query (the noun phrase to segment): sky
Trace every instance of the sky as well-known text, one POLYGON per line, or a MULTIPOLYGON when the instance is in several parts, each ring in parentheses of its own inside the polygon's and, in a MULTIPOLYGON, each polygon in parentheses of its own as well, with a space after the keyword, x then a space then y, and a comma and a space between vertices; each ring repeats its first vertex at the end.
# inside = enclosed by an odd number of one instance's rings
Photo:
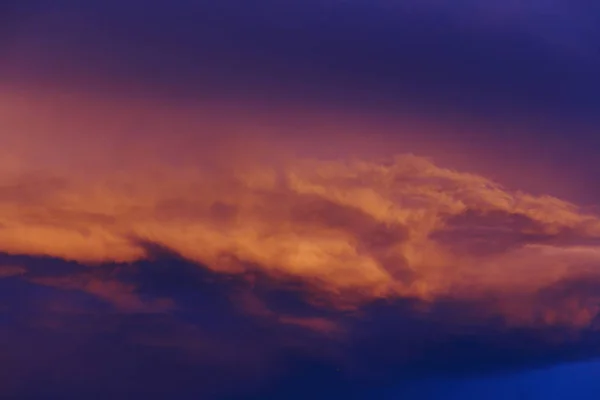
POLYGON ((0 5, 0 344, 0 397, 20 399, 332 399, 592 399, 599 390, 600 320, 600 191, 597 182, 600 117, 600 4, 590 0, 296 0, 146 1, 122 0, 8 0, 0 5))

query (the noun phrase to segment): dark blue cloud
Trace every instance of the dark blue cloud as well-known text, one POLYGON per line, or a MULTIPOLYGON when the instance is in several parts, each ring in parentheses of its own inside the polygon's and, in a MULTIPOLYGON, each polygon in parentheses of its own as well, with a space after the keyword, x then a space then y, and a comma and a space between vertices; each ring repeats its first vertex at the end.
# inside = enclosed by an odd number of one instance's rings
MULTIPOLYGON (((172 398, 256 399, 275 398, 289 399, 342 397, 349 399, 385 398, 389 391, 399 395, 412 393, 426 382, 430 382, 417 398, 438 399, 442 394, 429 389, 436 383, 460 387, 490 376, 505 376, 562 363, 598 357, 598 337, 593 330, 574 331, 569 328, 512 328, 493 316, 484 317, 477 311, 486 304, 474 304, 448 299, 427 305, 415 300, 376 301, 358 310, 342 311, 316 303, 302 284, 289 279, 268 277, 258 272, 244 276, 216 274, 201 266, 188 262, 166 249, 147 244, 151 260, 128 264, 108 264, 96 267, 87 267, 54 259, 2 255, 3 263, 23 266, 29 271, 24 275, 0 279, 0 304, 7 304, 0 313, 0 336, 10 347, 0 358, 4 365, 11 364, 0 375, 4 393, 22 398, 77 398, 81 396, 93 398, 172 398), (117 282, 134 285, 136 296, 147 301, 168 297, 175 302, 176 308, 152 312, 124 310, 89 291, 35 281, 41 275, 77 279, 82 276, 92 276, 95 282, 117 282), (298 319, 321 318, 336 324, 341 332, 332 335, 285 322, 284 315, 298 319), (253 308, 252 298, 262 306, 253 308)), ((561 283, 542 295, 551 300, 575 295, 579 298, 593 296, 599 286, 590 280, 561 283)))

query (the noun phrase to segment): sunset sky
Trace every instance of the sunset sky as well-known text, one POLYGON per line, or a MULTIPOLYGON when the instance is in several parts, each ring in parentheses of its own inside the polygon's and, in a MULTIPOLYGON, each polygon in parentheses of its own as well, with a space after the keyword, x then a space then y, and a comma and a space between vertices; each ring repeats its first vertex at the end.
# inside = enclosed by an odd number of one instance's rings
POLYGON ((600 390, 600 212, 600 2, 589 0, 85 0, 4 0, 0 5, 0 399, 205 399, 209 400, 282 399, 596 399, 600 390))

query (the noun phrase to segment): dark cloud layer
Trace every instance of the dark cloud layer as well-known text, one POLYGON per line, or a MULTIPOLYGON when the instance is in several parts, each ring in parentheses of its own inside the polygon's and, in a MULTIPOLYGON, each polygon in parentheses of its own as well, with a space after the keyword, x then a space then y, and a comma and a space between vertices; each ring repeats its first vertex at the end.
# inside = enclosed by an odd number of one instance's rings
POLYGON ((264 0, 249 2, 228 0, 219 2, 102 2, 27 2, 17 7, 21 18, 14 31, 14 45, 6 52, 26 67, 58 79, 74 79, 76 72, 105 77, 182 94, 208 93, 262 96, 279 91, 279 97, 334 100, 381 107, 382 103, 408 102, 439 110, 462 104, 456 111, 530 115, 535 110, 592 118, 599 103, 598 91, 600 84, 596 72, 600 64, 598 10, 594 2, 570 1, 508 3, 468 1, 458 3, 430 2, 303 1, 281 2, 264 0))
MULTIPOLYGON (((148 244, 153 260, 129 264, 107 264, 92 268, 55 259, 1 255, 3 265, 21 265, 27 272, 22 275, 0 279, 0 302, 5 305, 1 313, 0 335, 4 343, 12 343, 1 356, 3 367, 0 377, 3 393, 21 398, 93 398, 143 396, 147 398, 193 398, 197 396, 208 399, 321 398, 369 398, 381 388, 395 386, 398 395, 411 388, 416 379, 471 376, 496 372, 516 371, 597 357, 598 338, 593 330, 574 331, 569 328, 510 328, 499 319, 482 315, 479 305, 448 299, 426 304, 416 300, 375 301, 357 310, 342 311, 316 304, 307 297, 301 283, 285 282, 257 273, 242 275, 219 275, 190 262, 165 249, 148 244), (174 307, 167 309, 129 309, 117 300, 125 291, 149 306, 165 298, 173 299, 174 307), (64 282, 80 282, 83 275, 97 287, 111 284, 114 290, 106 298, 86 286, 68 285, 64 282), (337 326, 333 332, 319 330, 318 319, 337 326), (131 284, 134 291, 124 290, 131 284)), ((600 285, 597 281, 581 280, 552 287, 540 295, 557 300, 574 295, 579 299, 595 298, 600 285)))

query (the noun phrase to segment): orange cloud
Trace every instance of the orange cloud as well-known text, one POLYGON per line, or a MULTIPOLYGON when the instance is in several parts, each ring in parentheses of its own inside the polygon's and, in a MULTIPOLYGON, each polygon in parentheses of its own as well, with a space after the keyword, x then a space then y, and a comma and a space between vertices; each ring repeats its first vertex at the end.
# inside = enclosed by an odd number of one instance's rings
MULTIPOLYGON (((361 297, 414 296, 429 300, 441 296, 469 296, 475 291, 534 292, 563 279, 584 273, 600 262, 598 246, 560 243, 567 236, 586 242, 600 236, 600 219, 579 212, 574 205, 551 197, 537 197, 522 193, 513 193, 480 176, 440 168, 425 158, 402 155, 390 162, 289 160, 283 169, 258 164, 252 169, 236 169, 207 174, 202 170, 163 169, 159 174, 124 171, 97 179, 72 176, 50 177, 13 174, 1 190, 0 216, 2 252, 45 255, 91 263, 138 260, 146 255, 140 240, 156 242, 217 271, 238 272, 255 265, 271 273, 301 277, 332 293, 359 292, 361 297), (494 241, 512 241, 511 245, 497 245, 497 250, 482 253, 461 244, 482 241, 480 247, 492 246, 494 241), (446 238, 436 236, 445 232, 446 238)), ((124 307, 135 307, 136 300, 114 287, 96 287, 93 281, 81 285, 86 291, 111 298, 124 307)))
MULTIPOLYGON (((142 242, 156 243, 218 272, 233 273, 259 268, 266 273, 303 279, 336 303, 358 303, 384 297, 414 297, 428 301, 446 297, 470 299, 495 293, 503 298, 535 293, 564 280, 597 273, 600 218, 581 211, 576 205, 548 195, 537 196, 510 190, 482 176, 438 166, 430 159, 408 154, 389 158, 365 157, 356 147, 336 158, 309 158, 296 153, 289 141, 267 142, 268 135, 249 132, 244 140, 242 121, 223 126, 212 121, 209 111, 201 115, 209 121, 203 126, 222 133, 225 128, 236 132, 219 139, 217 134, 180 134, 166 139, 165 131, 182 132, 197 127, 187 114, 163 110, 161 131, 138 132, 149 112, 129 107, 127 116, 112 112, 111 119, 100 119, 103 102, 82 107, 77 115, 65 113, 63 103, 36 102, 42 113, 37 121, 27 121, 25 104, 5 105, 15 113, 3 117, 4 129, 12 132, 6 139, 17 151, 0 163, 0 252, 51 256, 90 264, 135 261, 148 256, 142 242), (111 134, 82 135, 75 132, 94 128, 96 122, 111 134), (31 129, 38 142, 16 133, 31 129), (51 146, 54 135, 61 145, 51 146)), ((44 280, 40 283, 87 291, 128 310, 146 307, 132 294, 133 289, 109 282, 69 281, 44 280)), ((498 309, 511 319, 510 306, 498 309)))

